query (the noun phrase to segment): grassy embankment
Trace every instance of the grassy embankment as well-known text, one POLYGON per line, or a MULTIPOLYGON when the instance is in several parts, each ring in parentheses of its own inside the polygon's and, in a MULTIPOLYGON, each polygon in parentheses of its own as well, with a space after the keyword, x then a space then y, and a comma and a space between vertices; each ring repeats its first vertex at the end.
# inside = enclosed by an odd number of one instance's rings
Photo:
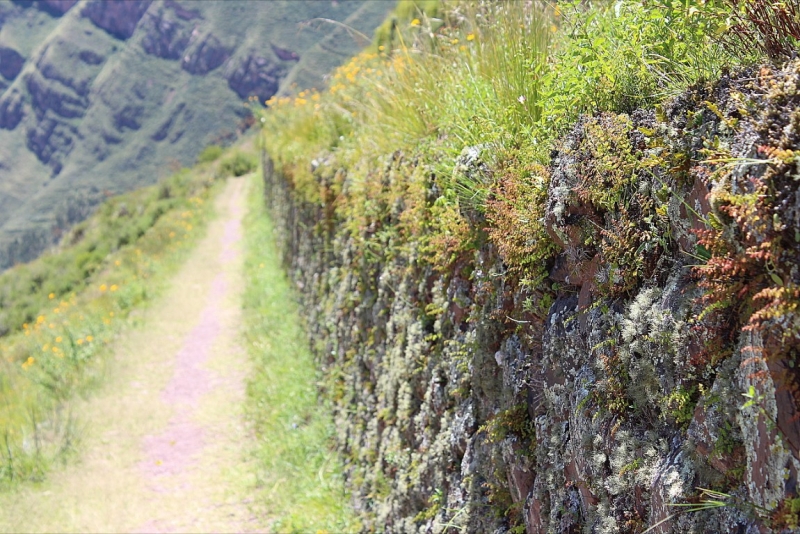
POLYGON ((340 462, 331 448, 332 421, 328 411, 318 401, 315 377, 318 370, 312 357, 290 286, 280 261, 281 256, 275 248, 271 223, 265 211, 262 180, 255 176, 249 206, 249 213, 244 224, 247 254, 245 268, 247 292, 244 296, 245 322, 245 340, 256 370, 248 385, 248 417, 254 423, 257 439, 255 454, 260 467, 257 473, 259 492, 257 499, 267 507, 268 513, 279 520, 271 527, 278 532, 347 532, 357 530, 343 487, 340 462))
MULTIPOLYGON (((375 50, 361 54, 333 74, 329 89, 322 93, 301 92, 295 98, 272 98, 263 114, 266 148, 300 200, 329 206, 334 217, 345 223, 365 255, 386 252, 387 239, 418 251, 422 260, 445 272, 487 239, 497 246, 515 282, 535 294, 529 300, 529 311, 542 320, 554 294, 544 279, 558 248, 543 224, 551 150, 581 114, 630 113, 639 108, 660 110, 659 103, 695 84, 715 81, 727 70, 763 61, 787 59, 793 40, 781 32, 781 2, 764 3, 770 23, 759 25, 747 2, 735 8, 732 1, 657 0, 646 2, 562 2, 539 8, 520 2, 402 2, 390 28, 381 27, 375 50), (401 184, 386 189, 381 182, 381 171, 392 154, 401 154, 401 184), (328 169, 347 169, 321 182, 309 162, 323 163, 328 169), (386 224, 396 207, 402 206, 398 223, 386 224), (477 217, 486 220, 481 230, 469 222, 477 217), (475 166, 454 164, 461 154, 475 166)), ((604 135, 595 148, 600 162, 609 171, 607 179, 582 182, 581 194, 601 212, 623 208, 635 190, 637 173, 670 162, 655 155, 636 164, 619 159, 612 134, 604 135)), ((599 288, 603 295, 621 295, 642 281, 637 259, 626 256, 648 237, 637 230, 624 239, 612 240, 598 235, 594 243, 617 272, 599 288)))
POLYGON ((184 169, 157 185, 109 199, 91 218, 75 227, 57 248, 31 263, 14 267, 0 275, 0 298, 6 333, 0 343, 0 490, 19 482, 41 480, 53 464, 70 456, 80 438, 78 416, 71 411, 71 399, 88 393, 102 379, 111 341, 119 331, 136 322, 133 311, 144 306, 159 293, 203 231, 204 226, 213 214, 208 201, 217 191, 216 178, 232 173, 236 155, 215 164, 212 156, 192 170, 184 169))
POLYGON ((381 212, 403 196, 405 209, 401 232, 407 239, 417 242, 424 259, 446 270, 458 255, 474 247, 479 236, 470 233, 463 214, 471 209, 484 214, 495 231, 489 231, 526 284, 535 286, 543 276, 544 259, 552 256, 553 244, 540 223, 548 180, 545 170, 555 141, 581 113, 604 111, 625 112, 652 105, 698 81, 715 79, 726 68, 757 60, 758 54, 733 55, 715 35, 727 25, 723 8, 698 8, 699 4, 661 0, 646 8, 641 2, 593 3, 588 7, 565 2, 540 11, 530 9, 523 3, 444 2, 413 10, 414 2, 401 3, 392 32, 382 27, 380 44, 335 72, 328 91, 273 99, 264 115, 266 149, 302 199, 317 203, 333 198, 336 216, 348 221, 354 235, 385 215, 381 212), (408 175, 403 191, 384 191, 373 178, 385 157, 399 150, 406 156, 408 175), (476 173, 454 172, 454 161, 465 147, 476 147, 488 171, 483 177, 476 173), (323 158, 329 166, 348 169, 346 187, 341 173, 331 184, 319 184, 308 163, 323 158), (440 194, 434 205, 428 207, 426 196, 432 175, 440 194), (528 213, 514 215, 521 204, 528 213), (511 182, 522 186, 508 189, 511 182))

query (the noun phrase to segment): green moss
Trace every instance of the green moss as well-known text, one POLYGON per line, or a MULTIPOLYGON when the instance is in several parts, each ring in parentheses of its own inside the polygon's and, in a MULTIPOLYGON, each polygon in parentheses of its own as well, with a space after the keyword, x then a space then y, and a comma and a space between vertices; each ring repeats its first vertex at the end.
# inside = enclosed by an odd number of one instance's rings
POLYGON ((664 413, 673 421, 683 429, 687 428, 694 416, 695 407, 699 398, 699 393, 697 388, 693 386, 688 388, 679 386, 664 399, 664 413))
POLYGON ((528 413, 526 403, 520 403, 498 413, 492 417, 483 425, 477 431, 485 433, 487 442, 490 443, 498 443, 510 435, 514 435, 528 443, 531 450, 536 446, 536 433, 534 424, 528 413))

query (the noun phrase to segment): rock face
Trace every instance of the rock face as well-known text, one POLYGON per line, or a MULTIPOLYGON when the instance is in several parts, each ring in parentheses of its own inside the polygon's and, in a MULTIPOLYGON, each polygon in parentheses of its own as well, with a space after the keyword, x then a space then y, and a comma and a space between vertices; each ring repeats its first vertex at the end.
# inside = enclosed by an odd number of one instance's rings
POLYGON ((64 14, 72 8, 76 4, 78 0, 39 0, 37 4, 39 8, 56 16, 60 16, 64 14))
POLYGON ((232 65, 227 74, 228 85, 240 98, 245 99, 255 95, 261 103, 277 93, 280 81, 284 78, 288 70, 283 64, 272 61, 265 57, 257 55, 254 51, 236 64, 232 65))
POLYGON ((283 61, 300 61, 300 56, 296 53, 290 50, 276 46, 275 44, 270 44, 273 51, 278 58, 283 61))
POLYGON ((11 81, 15 79, 21 70, 25 62, 24 57, 15 50, 11 48, 0 46, 0 73, 6 80, 11 81))
POLYGON ((121 39, 127 39, 132 36, 139 21, 150 6, 152 0, 90 0, 82 11, 82 15, 92 21, 96 26, 121 39))
POLYGON ((175 17, 170 17, 168 13, 163 12, 147 16, 143 25, 146 33, 142 41, 142 48, 149 54, 166 59, 176 60, 182 58, 191 38, 192 28, 183 23, 175 17))
MULTIPOLYGON (((800 62, 779 71, 764 68, 727 77, 710 87, 697 87, 658 110, 583 117, 560 142, 549 167, 534 171, 547 184, 543 224, 556 249, 545 263, 549 277, 539 289, 525 285, 509 259, 510 245, 529 248, 532 239, 504 221, 532 218, 527 197, 509 205, 514 185, 493 183, 478 146, 461 154, 456 171, 483 176, 498 193, 485 213, 464 213, 479 246, 460 253, 447 270, 435 270, 406 226, 409 176, 420 176, 416 160, 397 152, 373 170, 375 219, 357 228, 334 211, 349 193, 348 169, 338 167, 333 156, 313 162, 321 199, 307 202, 265 154, 266 191, 289 272, 300 292, 315 350, 326 377, 323 388, 335 407, 337 442, 365 531, 408 532, 639 532, 658 524, 651 532, 796 532, 800 451, 796 362, 800 340, 800 237, 796 116, 800 103, 800 62), (722 500, 726 505, 692 513, 674 505, 722 500), (718 146, 724 166, 708 159, 707 146, 718 146)), ((430 207, 440 194, 436 176, 429 177, 427 196, 430 207)))
POLYGON ((192 46, 185 54, 181 62, 181 67, 186 71, 195 75, 204 75, 222 65, 230 56, 231 50, 223 44, 217 37, 212 34, 208 34, 192 46))
POLYGON ((8 130, 14 130, 21 121, 24 115, 22 96, 20 92, 16 91, 8 91, 0 99, 0 128, 8 130))

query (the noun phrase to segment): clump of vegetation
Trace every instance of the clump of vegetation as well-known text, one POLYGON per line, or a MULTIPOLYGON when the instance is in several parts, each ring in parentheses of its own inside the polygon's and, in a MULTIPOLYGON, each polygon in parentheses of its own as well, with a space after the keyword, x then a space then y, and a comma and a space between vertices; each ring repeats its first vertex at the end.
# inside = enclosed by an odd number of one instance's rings
MULTIPOLYGON (((503 3, 456 2, 447 6, 436 20, 428 16, 430 9, 420 9, 404 28, 398 28, 393 50, 381 44, 376 52, 361 54, 332 75, 329 91, 269 100, 269 111, 263 114, 266 146, 299 195, 312 203, 321 200, 321 189, 312 173, 316 161, 349 169, 335 178, 354 183, 336 203, 336 212, 344 216, 367 204, 365 195, 370 179, 360 162, 377 160, 398 149, 419 155, 418 164, 430 169, 440 193, 437 206, 474 204, 478 212, 495 209, 517 200, 508 196, 508 182, 496 173, 479 180, 473 175, 450 179, 452 164, 465 147, 483 146, 494 155, 491 167, 525 169, 548 163, 552 142, 581 112, 593 110, 625 111, 655 102, 697 80, 718 76, 723 67, 737 63, 705 30, 717 20, 690 5, 682 9, 668 1, 663 13, 635 2, 584 5, 565 3, 543 9, 519 2, 503 3)), ((553 245, 532 235, 525 240, 542 244, 536 253, 544 259, 553 245)), ((454 220, 450 226, 442 226, 432 240, 445 239, 459 224, 454 220)), ((494 237, 509 254, 515 247, 495 233, 494 237)), ((506 215, 489 213, 492 220, 502 221, 506 215)), ((342 191, 342 182, 329 184, 334 191, 342 191)), ((455 208, 456 219, 464 217, 463 209, 455 208)))
POLYGON ((210 163, 215 161, 223 154, 224 150, 221 146, 212 144, 204 148, 200 153, 197 158, 197 162, 201 164, 204 163, 210 163))
POLYGON ((218 166, 217 177, 239 177, 254 171, 257 166, 257 161, 254 155, 236 151, 231 155, 222 160, 218 166))
MULTIPOLYGON (((0 274, 0 336, 19 331, 25 323, 32 324, 42 309, 82 290, 96 273, 108 268, 112 254, 141 240, 165 215, 187 206, 187 198, 200 198, 207 187, 206 177, 199 179, 185 170, 157 185, 111 199, 99 207, 95 216, 75 226, 57 248, 33 262, 17 266, 0 274)), ((191 231, 192 218, 196 216, 196 209, 184 221, 191 231)))
POLYGON ((800 43, 800 5, 792 1, 732 0, 723 0, 722 4, 729 8, 730 17, 728 38, 730 47, 745 48, 754 54, 762 54, 776 61, 786 60, 795 57, 800 43))
POLYGON ((209 172, 191 172, 184 170, 157 185, 110 199, 98 209, 97 214, 75 228, 56 250, 29 264, 18 266, 0 275, 4 311, 8 334, 0 342, 0 488, 25 480, 41 480, 54 461, 71 453, 79 437, 69 399, 92 388, 101 377, 107 345, 131 311, 156 295, 164 276, 173 270, 204 224, 210 212, 208 200, 212 194, 214 182, 209 172))

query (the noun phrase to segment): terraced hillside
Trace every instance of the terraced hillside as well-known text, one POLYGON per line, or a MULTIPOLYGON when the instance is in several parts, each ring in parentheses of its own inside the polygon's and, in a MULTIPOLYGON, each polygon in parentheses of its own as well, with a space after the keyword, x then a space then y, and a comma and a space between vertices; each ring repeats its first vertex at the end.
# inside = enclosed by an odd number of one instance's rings
POLYGON ((358 33, 370 34, 383 21, 394 2, 378 1, 271 2, 166 0, 39 0, 0 2, 0 250, 0 270, 31 259, 59 239, 67 228, 88 216, 100 201, 112 194, 155 182, 163 173, 193 163, 202 147, 211 143, 226 144, 248 125, 249 112, 244 105, 252 96, 262 101, 293 86, 321 86, 325 73, 366 44, 358 33))

